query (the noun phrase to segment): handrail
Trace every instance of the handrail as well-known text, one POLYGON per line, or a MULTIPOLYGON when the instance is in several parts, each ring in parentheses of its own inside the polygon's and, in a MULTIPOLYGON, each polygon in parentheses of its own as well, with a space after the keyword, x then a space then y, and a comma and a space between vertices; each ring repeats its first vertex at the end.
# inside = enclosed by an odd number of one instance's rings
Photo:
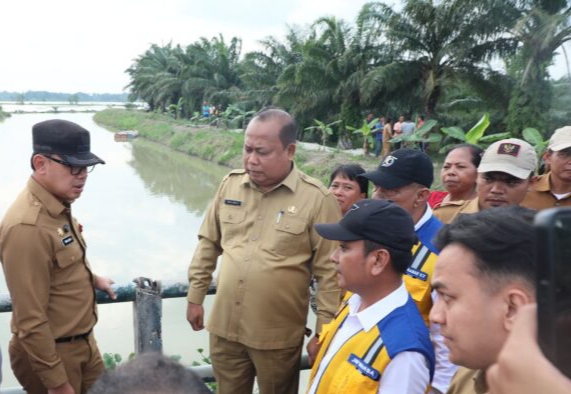
MULTIPOLYGON (((115 300, 111 299, 106 292, 96 290, 96 298, 97 304, 104 304, 128 302, 134 302, 137 284, 140 283, 143 289, 151 287, 153 283, 159 286, 161 299, 165 299, 186 297, 188 289, 188 283, 171 280, 157 281, 152 281, 150 278, 138 277, 131 282, 111 285, 111 286, 117 297, 115 300)), ((0 313, 13 311, 10 296, 7 294, 0 294, 0 313)), ((207 295, 212 295, 216 293, 216 285, 212 284, 207 291, 207 295)))
MULTIPOLYGON (((117 297, 113 301, 106 292, 96 290, 96 304, 107 304, 129 302, 133 302, 133 314, 135 334, 135 354, 156 351, 162 352, 162 299, 187 297, 188 283, 170 280, 156 281, 143 277, 139 277, 128 283, 115 284, 111 286, 117 297)), ((200 376, 204 382, 215 382, 212 367, 208 365, 188 367, 200 376)), ((0 313, 12 312, 12 304, 9 295, 3 293, 0 297, 0 313)), ((26 394, 21 388, 13 387, 0 389, 0 394, 26 394)), ((310 369, 307 356, 305 353, 302 357, 300 370, 310 369)), ((207 295, 212 295, 216 293, 216 285, 212 283, 207 291, 207 295)))

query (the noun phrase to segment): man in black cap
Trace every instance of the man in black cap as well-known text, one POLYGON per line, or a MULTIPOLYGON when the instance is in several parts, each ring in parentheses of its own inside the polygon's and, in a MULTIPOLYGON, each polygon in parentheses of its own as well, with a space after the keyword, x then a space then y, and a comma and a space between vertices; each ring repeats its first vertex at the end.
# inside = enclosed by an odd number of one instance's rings
MULTIPOLYGON (((372 198, 379 199, 392 200, 406 210, 411 215, 418 241, 412 249, 413 257, 411 265, 407 269, 404 278, 407 289, 416 303, 427 325, 429 325, 429 315, 433 302, 433 296, 430 284, 439 251, 433 244, 433 240, 443 224, 433 214, 428 202, 430 188, 434 178, 432 162, 428 155, 418 150, 404 148, 391 152, 383 161, 376 170, 360 175, 370 180, 375 186, 372 198)), ((430 330, 436 347, 436 370, 432 386, 431 393, 445 393, 457 368, 448 361, 448 351, 444 344, 437 325, 430 325, 430 330)))
POLYGON ((413 222, 406 211, 393 202, 366 199, 356 203, 337 224, 316 224, 318 234, 327 239, 341 242, 330 258, 336 265, 339 286, 353 293, 342 306, 336 317, 331 323, 324 325, 319 338, 321 347, 311 372, 308 394, 320 393, 395 393, 424 394, 434 373, 434 352, 427 328, 415 304, 403 283, 403 275, 412 260, 411 250, 416 240, 413 222))
POLYGON ((94 275, 86 258, 86 245, 82 235, 82 228, 71 214, 71 204, 82 194, 88 175, 96 164, 104 164, 103 160, 90 152, 90 133, 77 124, 63 120, 49 120, 33 125, 33 153, 31 159, 33 173, 25 188, 6 213, 0 227, 0 257, 12 301, 13 313, 11 327, 13 335, 9 348, 10 361, 14 374, 27 392, 32 394, 47 393, 85 393, 101 374, 104 368, 92 331, 97 319, 95 289, 106 291, 110 297, 116 298, 110 286, 114 281, 94 275))

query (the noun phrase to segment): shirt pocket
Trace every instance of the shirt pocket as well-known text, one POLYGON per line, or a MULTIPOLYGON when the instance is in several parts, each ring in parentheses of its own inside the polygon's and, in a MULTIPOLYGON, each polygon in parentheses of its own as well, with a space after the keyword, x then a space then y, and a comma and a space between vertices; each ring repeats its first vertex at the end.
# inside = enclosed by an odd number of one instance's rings
POLYGON ((80 264, 83 265, 82 250, 76 245, 77 241, 56 252, 56 259, 51 280, 51 285, 54 289, 58 289, 63 292, 77 291, 78 283, 81 283, 82 289, 86 283, 82 279, 87 279, 88 271, 80 268, 80 264))
POLYGON ((306 230, 307 228, 307 222, 302 219, 295 217, 285 217, 274 225, 276 236, 274 242, 273 250, 277 253, 284 256, 289 256, 297 254, 302 246, 307 242, 306 230))
POLYGON ((82 252, 80 248, 68 246, 56 252, 56 265, 59 269, 64 270, 76 263, 80 263, 82 260, 82 252))
POLYGON ((231 244, 239 241, 238 237, 246 230, 243 225, 246 215, 246 211, 242 209, 232 208, 225 208, 220 211, 220 219, 221 243, 227 244, 231 244))

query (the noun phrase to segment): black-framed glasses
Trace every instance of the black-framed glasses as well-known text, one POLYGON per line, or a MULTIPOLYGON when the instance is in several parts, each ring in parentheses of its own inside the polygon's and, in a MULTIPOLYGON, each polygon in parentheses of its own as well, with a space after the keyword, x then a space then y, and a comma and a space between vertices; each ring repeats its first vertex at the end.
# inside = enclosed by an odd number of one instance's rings
POLYGON ((53 157, 46 155, 43 156, 52 161, 69 168, 70 170, 71 175, 78 175, 84 171, 84 170, 88 173, 92 172, 95 167, 95 165, 87 166, 74 166, 69 163, 53 157))

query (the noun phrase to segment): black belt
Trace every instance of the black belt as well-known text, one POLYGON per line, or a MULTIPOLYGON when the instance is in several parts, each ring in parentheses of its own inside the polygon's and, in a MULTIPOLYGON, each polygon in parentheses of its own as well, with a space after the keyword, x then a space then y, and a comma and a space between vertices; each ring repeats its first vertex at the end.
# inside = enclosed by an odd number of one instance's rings
POLYGON ((66 337, 62 337, 55 339, 56 344, 57 343, 61 343, 72 342, 78 339, 84 339, 88 337, 91 334, 92 330, 90 330, 87 332, 82 334, 71 336, 66 337))

